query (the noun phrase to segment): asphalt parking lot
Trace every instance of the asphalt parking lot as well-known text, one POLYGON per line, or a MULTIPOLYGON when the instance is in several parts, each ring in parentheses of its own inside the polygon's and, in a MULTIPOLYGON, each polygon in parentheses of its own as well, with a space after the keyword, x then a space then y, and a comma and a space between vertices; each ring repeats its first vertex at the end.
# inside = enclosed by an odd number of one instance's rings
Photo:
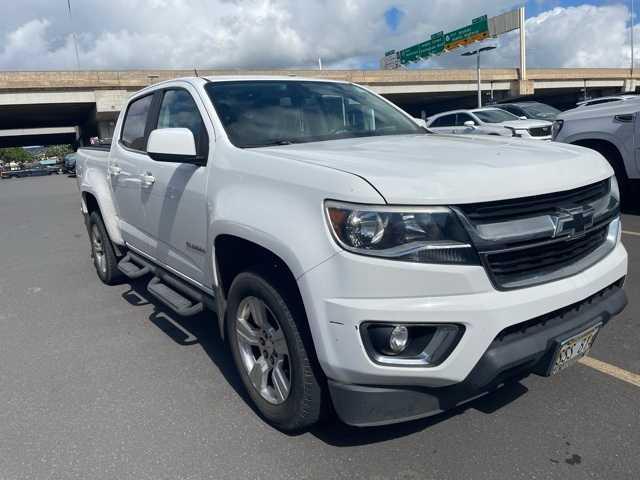
MULTIPOLYGON (((74 179, 58 176, 0 181, 0 480, 35 479, 221 479, 225 478, 510 479, 558 478, 634 479, 640 476, 640 386, 580 363, 550 380, 535 376, 451 412, 425 420, 383 428, 355 429, 333 422, 296 436, 286 436, 262 422, 245 400, 228 353, 218 335, 213 313, 182 320, 149 299, 141 283, 104 287, 93 270, 74 179)), ((627 288, 630 306, 600 334, 591 357, 635 375, 640 374, 640 216, 624 215, 624 241, 631 257, 627 288)))

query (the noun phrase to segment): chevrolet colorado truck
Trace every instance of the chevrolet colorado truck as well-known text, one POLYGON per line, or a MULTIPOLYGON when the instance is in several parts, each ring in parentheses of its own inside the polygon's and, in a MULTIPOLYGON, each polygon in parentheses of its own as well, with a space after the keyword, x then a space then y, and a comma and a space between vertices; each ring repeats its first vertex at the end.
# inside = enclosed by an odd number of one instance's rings
POLYGON ((580 107, 564 112, 557 117, 553 127, 553 139, 558 142, 572 144, 590 148, 597 151, 605 157, 614 170, 620 185, 623 203, 629 203, 633 198, 638 186, 640 178, 640 135, 640 119, 638 115, 640 111, 640 96, 629 96, 623 101, 619 101, 580 107))
POLYGON ((587 353, 601 328, 627 305, 623 285, 627 271, 627 254, 620 240, 619 191, 611 166, 596 152, 584 148, 512 138, 431 134, 387 100, 353 83, 284 77, 216 77, 179 79, 151 86, 133 95, 119 117, 111 147, 80 148, 76 168, 94 265, 103 283, 146 278, 148 293, 179 315, 195 315, 207 310, 226 342, 251 401, 267 422, 287 432, 307 428, 333 410, 348 425, 370 426, 410 420, 441 412, 530 374, 555 375, 587 353))

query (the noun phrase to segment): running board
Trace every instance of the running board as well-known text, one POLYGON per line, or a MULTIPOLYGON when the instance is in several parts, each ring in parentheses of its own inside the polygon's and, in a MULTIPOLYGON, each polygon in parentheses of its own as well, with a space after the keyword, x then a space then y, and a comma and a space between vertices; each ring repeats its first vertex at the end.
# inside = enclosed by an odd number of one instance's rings
MULTIPOLYGON (((177 288, 173 288, 155 275, 148 284, 147 289, 152 295, 176 313, 182 316, 192 316, 202 312, 204 308, 203 302, 189 299, 182 293, 177 291, 177 288)), ((190 287, 182 286, 190 289, 190 287)))
POLYGON ((152 262, 133 252, 129 252, 118 264, 119 270, 131 279, 137 279, 149 274, 153 275, 147 286, 149 293, 173 311, 182 316, 191 316, 202 312, 206 307, 214 311, 218 310, 215 297, 190 284, 152 262))
POLYGON ((130 253, 128 253, 118 264, 118 270, 131 279, 137 279, 151 272, 151 266, 137 255, 130 253))

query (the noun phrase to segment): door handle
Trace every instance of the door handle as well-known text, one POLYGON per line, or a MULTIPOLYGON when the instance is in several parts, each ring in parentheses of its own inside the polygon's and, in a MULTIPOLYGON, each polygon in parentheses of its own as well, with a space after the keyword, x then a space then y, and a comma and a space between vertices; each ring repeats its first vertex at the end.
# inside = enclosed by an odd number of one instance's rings
POLYGON ((150 187, 154 185, 156 178, 149 172, 146 173, 141 175, 142 185, 146 187, 150 187))
POLYGON ((109 171, 112 176, 117 176, 121 173, 122 169, 116 165, 113 165, 109 167, 109 171))

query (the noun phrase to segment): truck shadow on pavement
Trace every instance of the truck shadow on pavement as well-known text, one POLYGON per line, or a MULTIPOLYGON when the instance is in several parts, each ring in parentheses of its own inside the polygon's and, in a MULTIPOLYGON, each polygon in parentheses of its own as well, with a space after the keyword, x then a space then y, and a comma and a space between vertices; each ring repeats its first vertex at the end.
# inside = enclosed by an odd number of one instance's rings
MULTIPOLYGON (((154 309, 148 319, 179 345, 188 346, 199 344, 205 352, 218 368, 228 383, 249 407, 259 416, 259 412, 253 406, 236 371, 230 350, 219 334, 217 320, 215 312, 206 311, 193 317, 180 317, 155 299, 147 292, 145 280, 124 282, 130 289, 121 295, 131 306, 141 306, 152 305, 154 309)), ((424 419, 387 426, 360 428, 348 426, 335 417, 305 432, 285 435, 294 436, 310 433, 328 445, 339 447, 367 445, 382 442, 416 433, 448 420, 471 409, 490 415, 524 395, 528 390, 522 383, 515 382, 504 386, 494 392, 446 412, 424 419)))
POLYGON ((189 346, 199 344, 205 352, 218 368, 228 383, 245 402, 255 411, 245 391, 240 378, 236 371, 230 350, 219 334, 216 313, 207 310, 192 317, 180 317, 149 294, 146 288, 147 281, 142 280, 128 281, 122 284, 131 288, 122 294, 122 298, 134 306, 151 305, 155 308, 148 318, 159 329, 180 346, 189 346))

